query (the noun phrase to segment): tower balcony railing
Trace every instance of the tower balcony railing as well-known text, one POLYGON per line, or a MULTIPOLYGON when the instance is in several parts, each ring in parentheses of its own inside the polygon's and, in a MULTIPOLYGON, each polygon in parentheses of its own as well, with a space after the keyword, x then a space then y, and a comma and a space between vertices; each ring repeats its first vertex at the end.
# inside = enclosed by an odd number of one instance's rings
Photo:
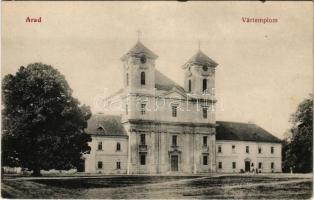
POLYGON ((147 145, 145 144, 139 144, 139 152, 147 152, 147 145))
POLYGON ((178 150, 179 148, 179 146, 177 145, 172 144, 171 147, 172 150, 178 150))
POLYGON ((202 146, 202 152, 205 153, 209 153, 209 146, 202 146))

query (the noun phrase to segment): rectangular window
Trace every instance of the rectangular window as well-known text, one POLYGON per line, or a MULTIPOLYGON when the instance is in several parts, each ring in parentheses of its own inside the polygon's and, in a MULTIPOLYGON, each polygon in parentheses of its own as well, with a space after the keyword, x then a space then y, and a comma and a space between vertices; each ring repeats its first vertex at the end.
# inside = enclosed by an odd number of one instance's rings
POLYGON ((222 148, 219 144, 218 149, 218 153, 221 153, 222 152, 222 148))
POLYGON ((116 167, 117 169, 121 169, 121 163, 120 162, 116 162, 116 167))
POLYGON ((274 152, 274 147, 271 147, 271 154, 275 153, 274 152))
POLYGON ((274 169, 274 164, 275 163, 271 162, 271 169, 274 169))
POLYGON ((116 151, 121 151, 121 144, 119 143, 117 143, 116 147, 116 151))
POLYGON ((258 147, 258 153, 261 154, 262 152, 262 148, 260 147, 258 147))
POLYGON ((142 165, 146 165, 146 155, 145 154, 141 154, 140 157, 140 164, 142 165))
POLYGON ((236 169, 236 162, 232 162, 232 168, 235 169, 236 169))
POLYGON ((177 106, 172 106, 172 117, 177 117, 177 106))
POLYGON ((208 156, 203 156, 203 165, 208 165, 208 156))
POLYGON ((177 146, 177 137, 178 136, 174 135, 172 137, 172 146, 177 146))
POLYGON ((258 168, 261 169, 262 167, 262 162, 259 162, 258 164, 258 168))
POLYGON ((218 162, 218 168, 221 169, 222 169, 222 162, 218 162))
POLYGON ((145 85, 145 72, 141 72, 141 85, 145 85))
POLYGON ((232 145, 232 153, 235 153, 235 145, 232 145))
POLYGON ((203 136, 203 146, 207 146, 207 136, 203 136))
POLYGON ((97 167, 99 168, 97 169, 102 169, 103 168, 103 164, 102 161, 98 161, 97 167))
POLYGON ((203 118, 206 119, 207 119, 208 108, 206 107, 204 107, 203 110, 203 118))
POLYGON ((102 150, 102 142, 98 142, 98 150, 102 150))
POLYGON ((145 134, 141 134, 140 137, 140 143, 141 145, 145 145, 146 143, 146 141, 145 134))
POLYGON ((203 79, 203 92, 205 93, 207 89, 207 79, 203 79))
POLYGON ((191 90, 192 84, 190 79, 188 82, 188 91, 191 92, 191 90))
POLYGON ((141 104, 141 113, 143 116, 146 112, 146 104, 141 104))
POLYGON ((249 153, 249 146, 246 146, 246 153, 249 153))

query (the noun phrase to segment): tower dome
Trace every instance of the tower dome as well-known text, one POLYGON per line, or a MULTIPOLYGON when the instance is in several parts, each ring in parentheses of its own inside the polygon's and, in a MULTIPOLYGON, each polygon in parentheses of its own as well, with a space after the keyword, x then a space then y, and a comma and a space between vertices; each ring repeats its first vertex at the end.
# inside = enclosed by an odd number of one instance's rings
POLYGON ((124 61, 129 57, 133 57, 140 58, 144 55, 146 56, 144 57, 154 60, 158 58, 158 56, 149 49, 143 45, 139 40, 128 52, 121 57, 121 60, 124 61))
POLYGON ((183 65, 182 68, 185 69, 189 67, 190 66, 195 65, 211 67, 216 67, 218 65, 215 61, 210 58, 204 53, 200 50, 198 50, 198 52, 183 65))
POLYGON ((218 65, 215 61, 210 58, 204 53, 199 49, 196 54, 185 63, 182 67, 185 71, 185 82, 184 80, 185 90, 190 93, 197 94, 212 93, 214 89, 215 75, 215 69, 218 65))

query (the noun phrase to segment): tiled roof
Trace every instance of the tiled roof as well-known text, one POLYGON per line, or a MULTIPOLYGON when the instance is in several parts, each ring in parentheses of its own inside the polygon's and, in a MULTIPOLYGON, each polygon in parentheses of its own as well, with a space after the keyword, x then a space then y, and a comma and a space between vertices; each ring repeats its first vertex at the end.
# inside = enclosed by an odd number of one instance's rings
POLYGON ((217 121, 216 134, 216 140, 225 140, 246 141, 268 142, 280 143, 282 141, 276 137, 262 128, 256 125, 257 124, 245 123, 233 122, 217 121))
POLYGON ((191 58, 190 58, 186 64, 182 66, 183 69, 187 68, 189 64, 195 64, 203 66, 203 65, 207 64, 209 66, 216 67, 218 65, 215 61, 210 58, 200 50, 191 58))
POLYGON ((157 70, 155 70, 155 86, 157 90, 165 90, 167 91, 173 89, 175 87, 179 90, 183 92, 185 92, 184 88, 179 85, 163 74, 157 70))
POLYGON ((144 54, 149 58, 155 59, 159 57, 158 56, 146 47, 139 41, 123 56, 122 56, 121 60, 124 61, 128 56, 132 56, 139 57, 143 55, 144 54))
POLYGON ((126 131, 121 123, 121 118, 120 116, 110 115, 98 114, 94 114, 88 121, 88 125, 86 131, 89 134, 95 135, 112 136, 122 136, 127 135, 126 131))

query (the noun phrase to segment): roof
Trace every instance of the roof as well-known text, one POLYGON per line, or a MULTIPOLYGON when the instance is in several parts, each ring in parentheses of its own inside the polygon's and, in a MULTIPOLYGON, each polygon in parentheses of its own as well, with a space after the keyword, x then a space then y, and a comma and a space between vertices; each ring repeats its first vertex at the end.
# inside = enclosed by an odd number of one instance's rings
POLYGON ((107 100, 111 98, 116 96, 117 95, 121 94, 124 90, 124 88, 120 88, 120 89, 111 94, 107 97, 105 99, 107 100))
POLYGON ((121 60, 123 61, 129 56, 141 57, 143 54, 147 56, 149 58, 155 59, 159 57, 158 56, 146 47, 139 41, 126 53, 126 54, 122 56, 121 60))
POLYGON ((182 66, 183 69, 187 68, 189 64, 193 64, 202 65, 200 66, 206 65, 210 66, 215 67, 218 65, 215 61, 210 58, 204 53, 200 50, 193 56, 193 57, 188 60, 186 64, 182 66))
MULTIPOLYGON (((155 88, 158 90, 170 91, 171 90, 174 88, 176 88, 180 91, 185 93, 185 92, 184 88, 179 85, 163 74, 157 70, 155 68, 155 88)), ((108 99, 122 93, 124 89, 125 88, 122 88, 120 89, 109 96, 106 98, 108 99)))
POLYGON ((163 74, 157 70, 155 70, 155 86, 157 90, 165 90, 167 91, 173 89, 175 87, 179 90, 183 92, 185 92, 184 88, 179 85, 163 74))
POLYGON ((88 125, 86 129, 86 133, 94 135, 111 136, 122 136, 127 135, 126 131, 121 123, 121 118, 120 116, 110 115, 98 114, 94 114, 88 121, 88 125))
POLYGON ((248 123, 230 122, 221 121, 217 121, 216 134, 216 140, 226 140, 245 141, 266 142, 281 143, 281 140, 274 136, 273 135, 262 128, 255 124, 248 123))

